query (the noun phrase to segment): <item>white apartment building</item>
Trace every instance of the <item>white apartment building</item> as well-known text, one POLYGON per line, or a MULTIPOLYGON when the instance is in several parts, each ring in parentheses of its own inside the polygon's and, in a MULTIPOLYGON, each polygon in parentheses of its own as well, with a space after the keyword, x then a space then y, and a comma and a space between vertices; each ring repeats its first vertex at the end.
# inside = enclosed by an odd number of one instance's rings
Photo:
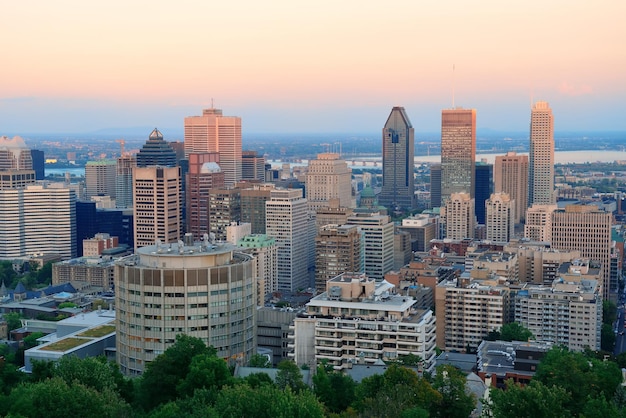
POLYGON ((369 277, 378 280, 382 280, 385 274, 393 269, 394 259, 394 225, 389 216, 378 213, 356 213, 348 217, 347 225, 359 225, 363 236, 364 264, 364 273, 369 277))
POLYGON ((435 351, 435 320, 432 311, 414 309, 415 300, 411 297, 394 294, 394 286, 386 281, 378 282, 361 273, 347 272, 327 282, 327 291, 313 298, 307 305, 306 313, 296 318, 293 323, 290 346, 293 350, 290 355, 298 365, 304 364, 314 367, 324 359, 337 370, 349 368, 356 363, 372 364, 379 360, 396 360, 399 356, 411 354, 419 356, 423 360, 422 369, 430 372, 434 369, 435 351))

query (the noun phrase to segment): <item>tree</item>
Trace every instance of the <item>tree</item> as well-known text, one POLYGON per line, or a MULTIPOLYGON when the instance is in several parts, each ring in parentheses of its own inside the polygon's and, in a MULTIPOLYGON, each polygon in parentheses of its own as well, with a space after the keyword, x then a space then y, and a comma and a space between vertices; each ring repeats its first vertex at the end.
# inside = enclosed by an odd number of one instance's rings
POLYGON ((208 347, 198 338, 181 334, 176 337, 176 342, 163 353, 147 364, 143 374, 137 384, 137 404, 147 412, 157 406, 175 400, 177 393, 177 387, 187 375, 194 356, 205 354, 216 354, 216 349, 208 347))
POLYGON ((254 389, 247 385, 237 385, 233 387, 225 387, 219 393, 214 407, 220 417, 227 418, 252 417, 259 418, 324 418, 324 408, 312 392, 305 390, 295 393, 288 387, 284 390, 268 385, 263 385, 258 388, 254 389))
POLYGON ((507 386, 506 390, 491 389, 489 401, 484 406, 485 411, 484 416, 496 418, 507 418, 511 417, 528 418, 534 418, 538 417, 547 418, 563 418, 571 416, 570 412, 567 407, 571 400, 570 396, 564 388, 557 386, 547 386, 536 380, 532 380, 528 386, 523 387, 510 380, 506 382, 507 386))
POLYGON ((612 325, 604 323, 601 328, 601 350, 612 352, 615 344, 616 338, 615 334, 614 334, 612 325))
POLYGON ((436 414, 436 409, 442 400, 442 395, 436 390, 431 385, 426 379, 420 377, 412 370, 397 364, 391 364, 383 375, 374 375, 363 379, 356 389, 356 400, 353 405, 363 416, 374 417, 400 417, 403 413, 416 408, 423 409, 432 415, 436 414))
POLYGON ((500 329, 500 336, 501 340, 506 341, 527 341, 534 338, 534 336, 531 331, 526 328, 521 324, 516 322, 513 322, 502 325, 500 329))
POLYGON ((262 385, 275 385, 272 379, 267 373, 262 372, 258 373, 252 373, 244 378, 244 382, 251 387, 256 389, 262 385))
POLYGON ((208 389, 213 392, 220 390, 225 385, 232 383, 233 379, 227 364, 225 360, 216 356, 214 352, 210 354, 200 354, 193 357, 187 374, 177 387, 177 392, 180 397, 191 397, 196 389, 208 389))
POLYGON ((90 417, 128 417, 131 413, 130 406, 109 389, 101 391, 87 387, 79 383, 69 384, 59 377, 39 382, 20 385, 13 390, 0 405, 0 411, 3 415, 31 417, 65 418, 76 415, 78 410, 81 416, 90 417))
POLYGON ((250 359, 249 363, 249 367, 266 368, 272 368, 272 365, 268 357, 260 354, 253 354, 250 359))
POLYGON ((601 361, 595 358, 587 357, 582 353, 569 351, 563 347, 554 347, 549 350, 541 361, 533 378, 548 387, 557 386, 562 388, 571 395, 571 399, 566 406, 571 411, 582 411, 588 397, 609 399, 613 397, 618 386, 622 380, 622 374, 616 363, 611 361, 601 361))
POLYGON ((13 312, 9 312, 11 313, 7 313, 3 314, 3 319, 7 322, 8 330, 9 331, 15 330, 16 329, 21 328, 22 324, 21 320, 20 319, 21 317, 19 313, 13 312))
POLYGON ((605 300, 603 303, 603 323, 608 325, 612 325, 617 318, 617 307, 615 303, 611 301, 605 300))
POLYGON ((355 399, 355 390, 356 384, 351 377, 335 371, 329 370, 328 371, 324 364, 318 366, 316 374, 313 377, 314 393, 331 413, 339 413, 347 409, 355 399))
POLYGON ((278 370, 275 381, 277 387, 283 390, 288 387, 295 392, 298 392, 306 387, 305 383, 303 381, 303 375, 295 362, 288 360, 282 360, 278 365, 278 370))
POLYGON ((433 384, 433 387, 442 395, 442 399, 437 407, 435 416, 450 418, 454 417, 465 418, 469 416, 471 412, 475 407, 475 400, 473 396, 467 393, 465 388, 466 378, 464 374, 454 367, 450 365, 443 365, 438 367, 433 384))

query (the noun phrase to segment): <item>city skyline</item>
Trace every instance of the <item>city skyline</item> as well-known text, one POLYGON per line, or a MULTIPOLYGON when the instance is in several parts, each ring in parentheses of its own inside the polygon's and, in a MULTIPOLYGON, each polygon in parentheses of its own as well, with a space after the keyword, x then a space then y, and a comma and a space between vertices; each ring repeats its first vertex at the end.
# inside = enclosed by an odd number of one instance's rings
POLYGON ((322 1, 311 7, 275 0, 268 3, 245 2, 212 4, 181 3, 157 5, 143 1, 129 3, 81 4, 65 1, 31 7, 17 3, 5 5, 3 29, 12 36, 2 37, 3 65, 0 71, 0 124, 6 134, 34 133, 89 132, 100 129, 145 126, 182 127, 184 117, 196 114, 198 109, 215 105, 243 118, 243 132, 377 132, 390 106, 404 106, 417 132, 438 132, 440 110, 457 106, 477 109, 480 114, 478 129, 527 131, 530 102, 546 99, 559 117, 558 131, 626 130, 626 122, 619 112, 626 88, 622 75, 626 72, 626 54, 620 53, 626 30, 621 23, 626 4, 615 0, 605 0, 592 6, 586 2, 528 2, 518 6, 491 1, 468 5, 456 1, 443 4, 401 3, 393 11, 379 3, 347 1, 340 4, 322 1))

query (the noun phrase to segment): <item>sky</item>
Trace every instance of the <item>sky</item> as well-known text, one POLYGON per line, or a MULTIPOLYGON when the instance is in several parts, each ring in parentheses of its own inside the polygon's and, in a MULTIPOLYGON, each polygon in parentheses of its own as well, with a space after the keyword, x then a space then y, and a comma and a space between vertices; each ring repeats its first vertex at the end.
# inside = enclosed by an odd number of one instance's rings
POLYGON ((380 132, 393 106, 404 106, 416 132, 439 132, 442 109, 457 106, 477 109, 478 130, 528 131, 531 102, 545 99, 554 111, 556 131, 626 131, 626 23, 626 0, 538 0, 516 1, 488 0, 395 1, 351 0, 238 0, 225 1, 110 0, 99 2, 79 0, 35 0, 27 2, 7 1, 2 6, 0 29, 0 134, 88 132, 110 128, 151 127, 182 132, 184 116, 199 115, 203 109, 212 105, 230 116, 242 116, 243 133, 332 132, 380 132))

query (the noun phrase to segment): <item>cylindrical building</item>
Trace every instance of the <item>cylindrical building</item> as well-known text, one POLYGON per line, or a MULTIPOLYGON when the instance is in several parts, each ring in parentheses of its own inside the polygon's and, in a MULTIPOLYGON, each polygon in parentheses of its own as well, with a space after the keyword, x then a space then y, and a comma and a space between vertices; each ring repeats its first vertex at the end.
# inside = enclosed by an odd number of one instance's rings
POLYGON ((117 358, 122 372, 127 375, 140 375, 147 364, 173 344, 177 334, 185 334, 200 338, 207 344, 216 348, 219 356, 230 362, 238 360, 246 362, 254 352, 256 345, 256 285, 252 256, 234 251, 236 247, 230 244, 211 244, 206 236, 204 241, 187 246, 182 242, 147 246, 137 249, 136 254, 119 260, 116 264, 117 358))

